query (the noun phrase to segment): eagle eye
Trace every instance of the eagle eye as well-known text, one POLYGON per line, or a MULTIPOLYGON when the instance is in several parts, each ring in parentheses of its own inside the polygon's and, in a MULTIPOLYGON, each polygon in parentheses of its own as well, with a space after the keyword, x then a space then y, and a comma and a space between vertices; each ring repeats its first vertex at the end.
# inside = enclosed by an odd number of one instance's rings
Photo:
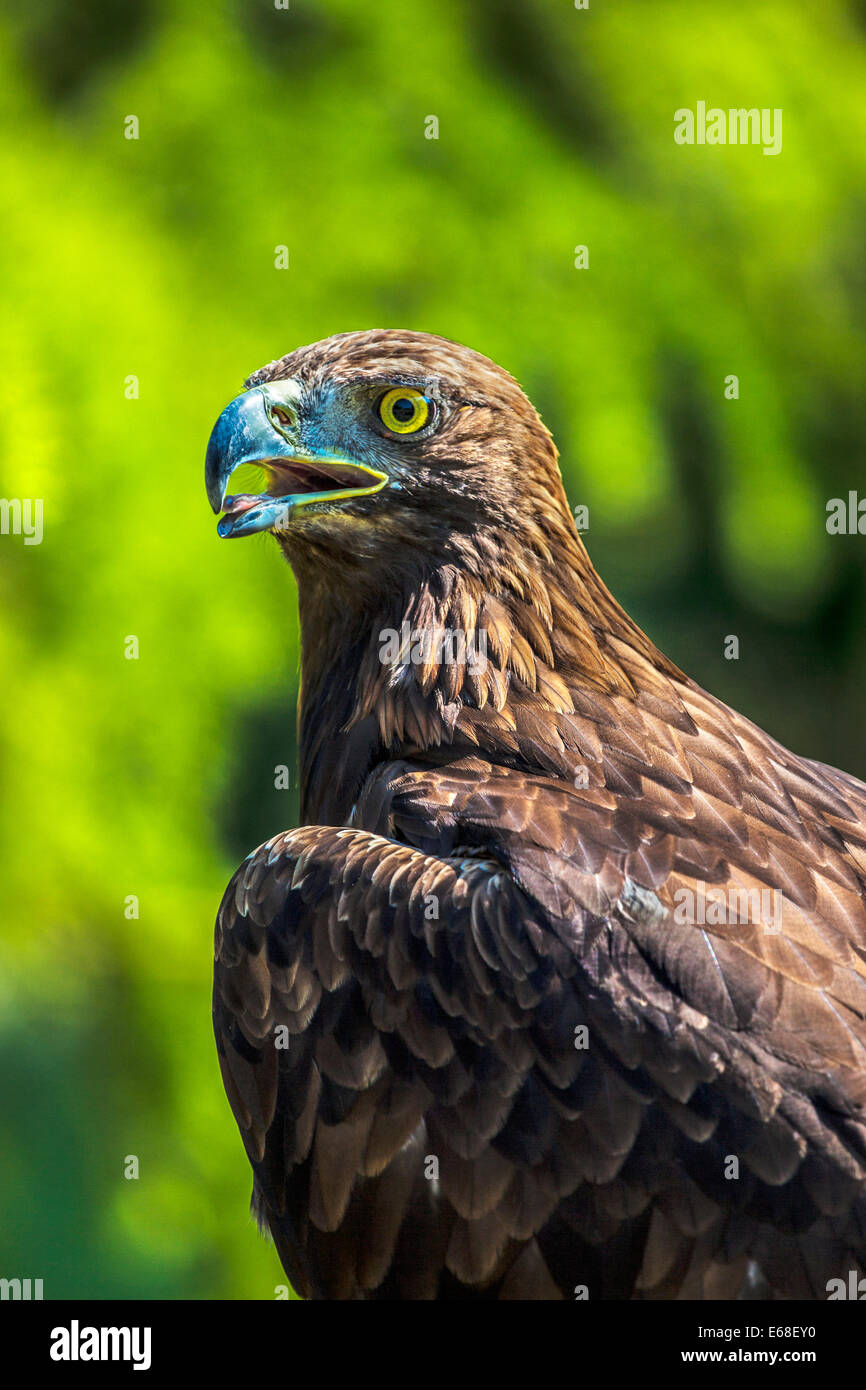
POLYGON ((391 389, 379 400, 377 409, 379 417, 389 431, 399 434, 409 434, 417 432, 433 420, 434 412, 434 402, 413 387, 397 387, 391 389))

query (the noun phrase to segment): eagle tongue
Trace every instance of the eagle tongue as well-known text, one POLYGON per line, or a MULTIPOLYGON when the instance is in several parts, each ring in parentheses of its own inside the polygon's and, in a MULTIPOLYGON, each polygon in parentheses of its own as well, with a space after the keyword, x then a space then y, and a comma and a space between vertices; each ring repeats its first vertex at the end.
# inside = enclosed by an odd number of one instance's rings
POLYGON ((294 499, 290 497, 272 497, 267 494, 239 495, 224 499, 224 515, 218 523, 217 531, 220 538, 233 538, 284 527, 288 521, 294 499))
POLYGON ((240 494, 226 496, 223 501, 222 511, 227 515, 238 515, 249 510, 267 500, 267 494, 240 494))

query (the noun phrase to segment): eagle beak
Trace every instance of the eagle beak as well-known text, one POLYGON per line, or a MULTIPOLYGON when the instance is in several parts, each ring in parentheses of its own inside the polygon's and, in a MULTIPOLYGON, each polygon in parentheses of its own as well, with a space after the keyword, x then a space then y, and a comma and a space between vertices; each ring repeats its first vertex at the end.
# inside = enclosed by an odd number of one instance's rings
POLYGON ((232 400, 217 420, 208 442, 205 465, 205 480, 208 499, 214 513, 225 512, 217 528, 221 537, 236 537, 264 531, 285 531, 296 509, 318 502, 335 502, 378 492, 389 482, 387 474, 351 459, 323 452, 302 449, 299 437, 298 386, 289 379, 255 387, 232 400), (262 466, 268 478, 268 490, 261 494, 226 495, 231 476, 242 463, 262 466))

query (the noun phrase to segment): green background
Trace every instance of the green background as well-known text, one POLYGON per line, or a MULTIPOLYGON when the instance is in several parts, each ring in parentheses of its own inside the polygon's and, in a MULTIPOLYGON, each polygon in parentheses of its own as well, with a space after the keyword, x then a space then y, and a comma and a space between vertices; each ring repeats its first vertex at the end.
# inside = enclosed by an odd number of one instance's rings
POLYGON ((45 500, 43 545, 0 536, 2 959, 0 963, 0 1276, 44 1278, 45 1296, 271 1298, 283 1275, 247 1216, 250 1175, 218 1078, 209 1019, 212 922, 225 882, 244 853, 296 819, 295 792, 274 790, 274 765, 295 766, 294 721, 298 660, 294 583, 270 538, 220 543, 203 490, 203 452, 213 420, 250 371, 296 346, 344 329, 403 326, 440 333, 473 345, 516 373, 558 437, 570 500, 590 506, 589 551, 616 595, 683 668, 798 750, 866 776, 864 537, 827 535, 826 500, 865 485, 863 409, 866 162, 864 4, 622 2, 576 10, 569 0, 376 0, 174 4, 36 0, 0 10, 2 273, 0 277, 0 493, 45 500), (783 108, 783 148, 675 146, 673 112, 696 105, 783 108), (724 637, 740 637, 740 660, 724 659, 724 637), (740 400, 723 397, 728 373, 740 376, 740 400), (125 1156, 139 1157, 139 1180, 123 1179, 125 1156), (574 269, 577 244, 589 246, 589 269, 574 269), (139 118, 139 140, 123 138, 128 115, 139 118), (275 269, 277 246, 289 246, 289 269, 275 269), (139 659, 124 658, 127 636, 139 638, 139 659), (439 140, 424 138, 429 115, 439 118, 439 140), (123 913, 129 894, 139 898, 138 920, 123 913), (128 376, 139 378, 139 399, 124 396, 128 376))

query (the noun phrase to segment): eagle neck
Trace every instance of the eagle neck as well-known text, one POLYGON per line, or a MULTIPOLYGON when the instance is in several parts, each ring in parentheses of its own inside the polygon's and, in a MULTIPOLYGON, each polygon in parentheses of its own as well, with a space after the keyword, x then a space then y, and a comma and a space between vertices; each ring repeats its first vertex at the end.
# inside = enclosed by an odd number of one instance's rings
POLYGON ((549 523, 543 535, 527 531, 521 544, 504 534, 474 536, 463 552, 452 546, 447 564, 395 572, 376 594, 301 590, 302 679, 299 724, 304 818, 344 820, 370 770, 384 758, 419 757, 440 761, 475 753, 498 762, 529 764, 546 771, 560 770, 562 742, 557 717, 573 715, 582 693, 635 699, 644 677, 681 675, 631 621, 600 580, 575 529, 564 521, 554 536, 549 523), (522 732, 532 727, 532 755, 525 756, 530 743, 522 732))

